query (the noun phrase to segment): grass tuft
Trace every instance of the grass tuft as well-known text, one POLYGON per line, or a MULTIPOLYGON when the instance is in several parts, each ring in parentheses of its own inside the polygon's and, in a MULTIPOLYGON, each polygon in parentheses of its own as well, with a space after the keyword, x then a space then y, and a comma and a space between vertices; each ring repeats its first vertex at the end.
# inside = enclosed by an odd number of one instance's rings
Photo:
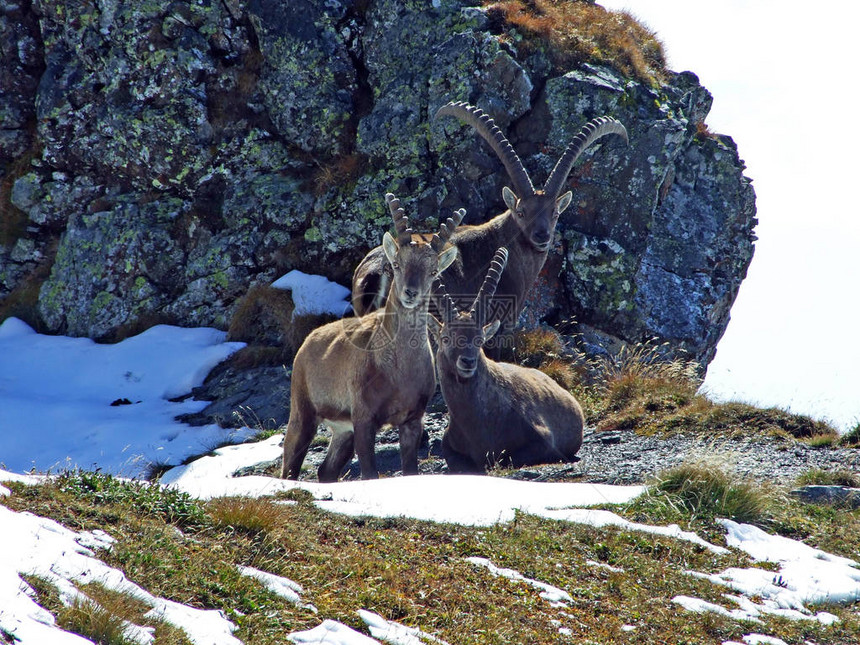
POLYGON ((563 344, 560 334, 551 328, 539 328, 531 330, 515 332, 514 344, 515 348, 515 362, 529 367, 538 367, 542 364, 558 357, 563 353, 563 344))
POLYGON ((134 645, 135 641, 127 636, 126 632, 128 624, 124 619, 108 610, 98 603, 88 598, 76 598, 71 606, 62 608, 57 615, 57 623, 63 629, 80 635, 100 645, 134 645))
POLYGON ((289 364, 308 334, 321 325, 337 319, 330 315, 294 315, 295 308, 291 292, 266 285, 253 285, 239 301, 228 328, 228 340, 245 342, 249 345, 235 353, 229 361, 237 369, 245 369, 261 365, 274 365, 289 364))
POLYGON ((230 527, 244 531, 250 534, 264 533, 273 531, 283 519, 283 506, 269 499, 263 498, 237 497, 228 497, 215 499, 207 504, 207 512, 217 527, 230 527))
POLYGON ((626 75, 652 85, 658 84, 665 76, 666 60, 662 45, 654 32, 626 11, 609 11, 599 5, 583 0, 504 0, 484 3, 489 17, 508 29, 505 37, 514 45, 528 50, 543 49, 557 69, 565 71, 584 62, 594 62, 611 65, 626 75))
POLYGON ((844 446, 851 447, 860 447, 860 421, 855 426, 840 438, 839 443, 844 446))
POLYGON ((643 429, 655 420, 694 403, 701 381, 699 375, 699 365, 693 361, 670 357, 668 344, 643 343, 624 347, 616 355, 598 360, 595 370, 598 389, 602 396, 601 409, 597 411, 599 420, 598 430, 623 429, 643 429))
POLYGON ((827 470, 815 468, 802 473, 795 482, 800 486, 809 485, 842 486, 856 488, 860 488, 860 475, 852 471, 845 469, 827 470))
POLYGON ((368 159, 365 155, 357 154, 348 154, 334 158, 323 164, 318 164, 318 168, 313 178, 313 191, 315 195, 320 196, 333 188, 353 184, 368 168, 368 159))
POLYGON ((570 362, 560 359, 552 359, 538 368, 568 391, 572 390, 582 383, 582 376, 581 371, 577 370, 570 362))
POLYGON ((702 460, 688 462, 656 474, 649 486, 647 494, 633 504, 640 504, 659 515, 675 516, 680 514, 693 520, 711 522, 716 518, 727 518, 743 523, 765 525, 772 518, 774 505, 783 497, 775 489, 737 476, 723 464, 712 461, 702 460))

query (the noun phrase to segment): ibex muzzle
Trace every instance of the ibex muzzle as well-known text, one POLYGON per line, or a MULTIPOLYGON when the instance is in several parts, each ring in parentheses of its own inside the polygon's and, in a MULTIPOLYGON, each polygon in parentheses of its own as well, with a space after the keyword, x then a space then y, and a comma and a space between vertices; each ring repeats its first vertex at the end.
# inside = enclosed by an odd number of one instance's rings
POLYGON ((508 259, 508 251, 501 247, 495 254, 482 286, 468 310, 460 312, 439 281, 436 285, 437 306, 443 321, 430 318, 430 329, 438 339, 437 366, 441 389, 449 410, 449 424, 443 437, 442 452, 451 472, 483 472, 485 467, 499 463, 516 467, 534 464, 576 460, 575 455, 581 446, 584 418, 581 407, 573 396, 540 371, 489 359, 482 348, 499 329, 499 320, 487 321, 489 307, 508 259))
POLYGON ((422 421, 427 403, 436 388, 434 360, 427 334, 428 296, 434 279, 455 260, 458 251, 453 247, 445 248, 449 236, 462 219, 465 211, 458 211, 428 241, 414 238, 399 201, 389 193, 385 198, 395 223, 396 238, 386 231, 382 245, 393 275, 384 308, 361 318, 352 318, 322 326, 311 332, 295 356, 291 386, 291 410, 284 441, 282 477, 297 478, 318 424, 325 423, 333 429, 328 453, 318 471, 319 481, 335 481, 348 461, 357 453, 362 477, 366 479, 378 477, 374 452, 375 433, 386 424, 399 429, 402 471, 405 475, 418 473, 417 451, 423 429, 422 421))

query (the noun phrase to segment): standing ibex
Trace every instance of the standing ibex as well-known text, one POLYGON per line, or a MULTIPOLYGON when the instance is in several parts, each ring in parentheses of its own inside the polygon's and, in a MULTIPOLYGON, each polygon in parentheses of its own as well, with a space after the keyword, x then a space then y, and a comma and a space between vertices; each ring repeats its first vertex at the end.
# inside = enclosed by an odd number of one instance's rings
MULTIPOLYGON (((497 292, 501 300, 507 300, 507 311, 501 320, 501 332, 487 349, 490 356, 498 357, 500 346, 510 343, 512 331, 524 304, 525 295, 545 263, 559 215, 570 205, 573 196, 570 191, 562 192, 573 165, 587 147, 607 134, 618 134, 627 142, 627 131, 621 123, 610 117, 596 118, 586 124, 570 143, 549 176, 543 190, 536 190, 522 163, 510 144, 491 118, 481 110, 464 102, 452 102, 441 107, 435 115, 455 115, 470 125, 484 138, 505 166, 514 190, 504 186, 502 195, 508 210, 480 225, 461 226, 450 239, 459 250, 459 258, 446 274, 446 285, 458 303, 467 305, 475 295, 495 250, 504 246, 510 250, 510 259, 507 269, 499 281, 497 292)), ((382 249, 377 246, 363 259, 354 272, 352 287, 352 304, 357 314, 361 315, 380 306, 390 278, 382 249)))
POLYGON ((434 279, 455 260, 455 247, 444 248, 451 233, 461 221, 465 211, 460 209, 428 242, 415 240, 399 201, 390 193, 385 198, 396 224, 397 240, 387 231, 383 239, 384 252, 393 269, 393 279, 385 307, 367 316, 329 323, 313 331, 299 349, 294 360, 291 387, 291 410, 284 441, 282 477, 297 478, 318 423, 324 422, 332 428, 332 436, 328 452, 318 471, 319 481, 336 481, 346 463, 357 453, 362 479, 378 478, 375 462, 374 445, 376 433, 384 424, 399 428, 402 470, 405 475, 418 473, 417 454, 426 404, 435 392, 436 383, 434 361, 427 333, 428 297, 434 279))
POLYGON ((459 311, 441 284, 437 281, 437 301, 442 323, 431 317, 431 330, 438 340, 437 365, 441 389, 449 411, 449 424, 443 437, 442 451, 451 472, 483 472, 488 465, 501 464, 517 467, 542 463, 571 461, 582 444, 584 417, 578 401, 548 376, 538 370, 488 359, 481 346, 499 329, 499 319, 487 323, 487 312, 508 258, 507 250, 500 247, 493 258, 485 280, 468 311, 459 311))

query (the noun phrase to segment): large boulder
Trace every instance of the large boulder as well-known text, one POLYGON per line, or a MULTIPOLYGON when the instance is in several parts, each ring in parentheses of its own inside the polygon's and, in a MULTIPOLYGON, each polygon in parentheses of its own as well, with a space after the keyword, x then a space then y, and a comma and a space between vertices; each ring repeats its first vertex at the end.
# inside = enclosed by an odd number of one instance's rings
POLYGON ((712 357, 753 252, 754 195, 733 142, 703 127, 712 99, 693 74, 665 72, 661 79, 631 78, 604 59, 559 67, 539 46, 525 47, 473 0, 343 0, 203 0, 192 3, 163 0, 141 3, 38 0, 5 3, 0 22, 2 136, 0 140, 0 300, 0 316, 16 314, 46 331, 113 340, 154 322, 227 327, 243 293, 294 268, 348 284, 355 264, 391 225, 383 195, 396 192, 419 229, 431 229, 457 207, 467 208, 467 222, 480 222, 504 209, 500 191, 508 180, 495 156, 468 127, 451 118, 432 120, 436 109, 449 100, 466 100, 488 111, 507 134, 539 186, 570 139, 589 118, 609 113, 630 130, 629 148, 610 136, 588 150, 569 176, 575 200, 559 223, 555 249, 532 294, 523 322, 529 324, 573 318, 586 335, 606 343, 657 338, 707 364, 712 357))

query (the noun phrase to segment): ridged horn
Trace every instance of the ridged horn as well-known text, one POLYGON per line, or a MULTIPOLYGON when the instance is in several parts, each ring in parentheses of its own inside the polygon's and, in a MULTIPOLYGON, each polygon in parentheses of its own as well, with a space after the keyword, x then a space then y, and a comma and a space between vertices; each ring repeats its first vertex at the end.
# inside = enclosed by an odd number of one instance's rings
POLYGON ((434 282, 432 292, 434 295, 437 308, 442 318, 442 323, 448 323, 453 320, 458 311, 453 300, 447 292, 444 284, 441 279, 437 278, 434 282))
POLYGON ((438 109, 434 118, 444 115, 449 115, 457 117, 473 127, 488 143, 505 167, 518 198, 530 197, 535 191, 529 176, 514 149, 490 116, 480 109, 465 102, 450 102, 438 109))
POLYGON ((396 233, 397 242, 399 246, 407 245, 411 244, 413 231, 410 226, 404 210, 401 206, 400 201, 391 193, 386 193, 385 199, 394 222, 396 233))
POLYGON ((485 279, 481 287, 476 296, 471 309, 477 314, 479 322, 483 325, 485 321, 484 318, 487 303, 493 298, 503 271, 506 265, 508 258, 508 250, 504 247, 500 247, 496 252, 491 262, 485 279))
POLYGON ((628 135, 625 127, 618 121, 611 117, 606 116, 596 118, 588 122, 573 139, 550 174, 544 187, 544 193, 554 198, 558 198, 574 164, 582 152, 599 138, 609 134, 616 134, 623 137, 624 141, 628 144, 628 135))
POLYGON ((436 253, 441 253, 452 234, 462 221, 466 213, 465 209, 462 208, 454 212, 453 216, 448 218, 440 226, 439 232, 433 235, 430 242, 431 246, 436 253))

